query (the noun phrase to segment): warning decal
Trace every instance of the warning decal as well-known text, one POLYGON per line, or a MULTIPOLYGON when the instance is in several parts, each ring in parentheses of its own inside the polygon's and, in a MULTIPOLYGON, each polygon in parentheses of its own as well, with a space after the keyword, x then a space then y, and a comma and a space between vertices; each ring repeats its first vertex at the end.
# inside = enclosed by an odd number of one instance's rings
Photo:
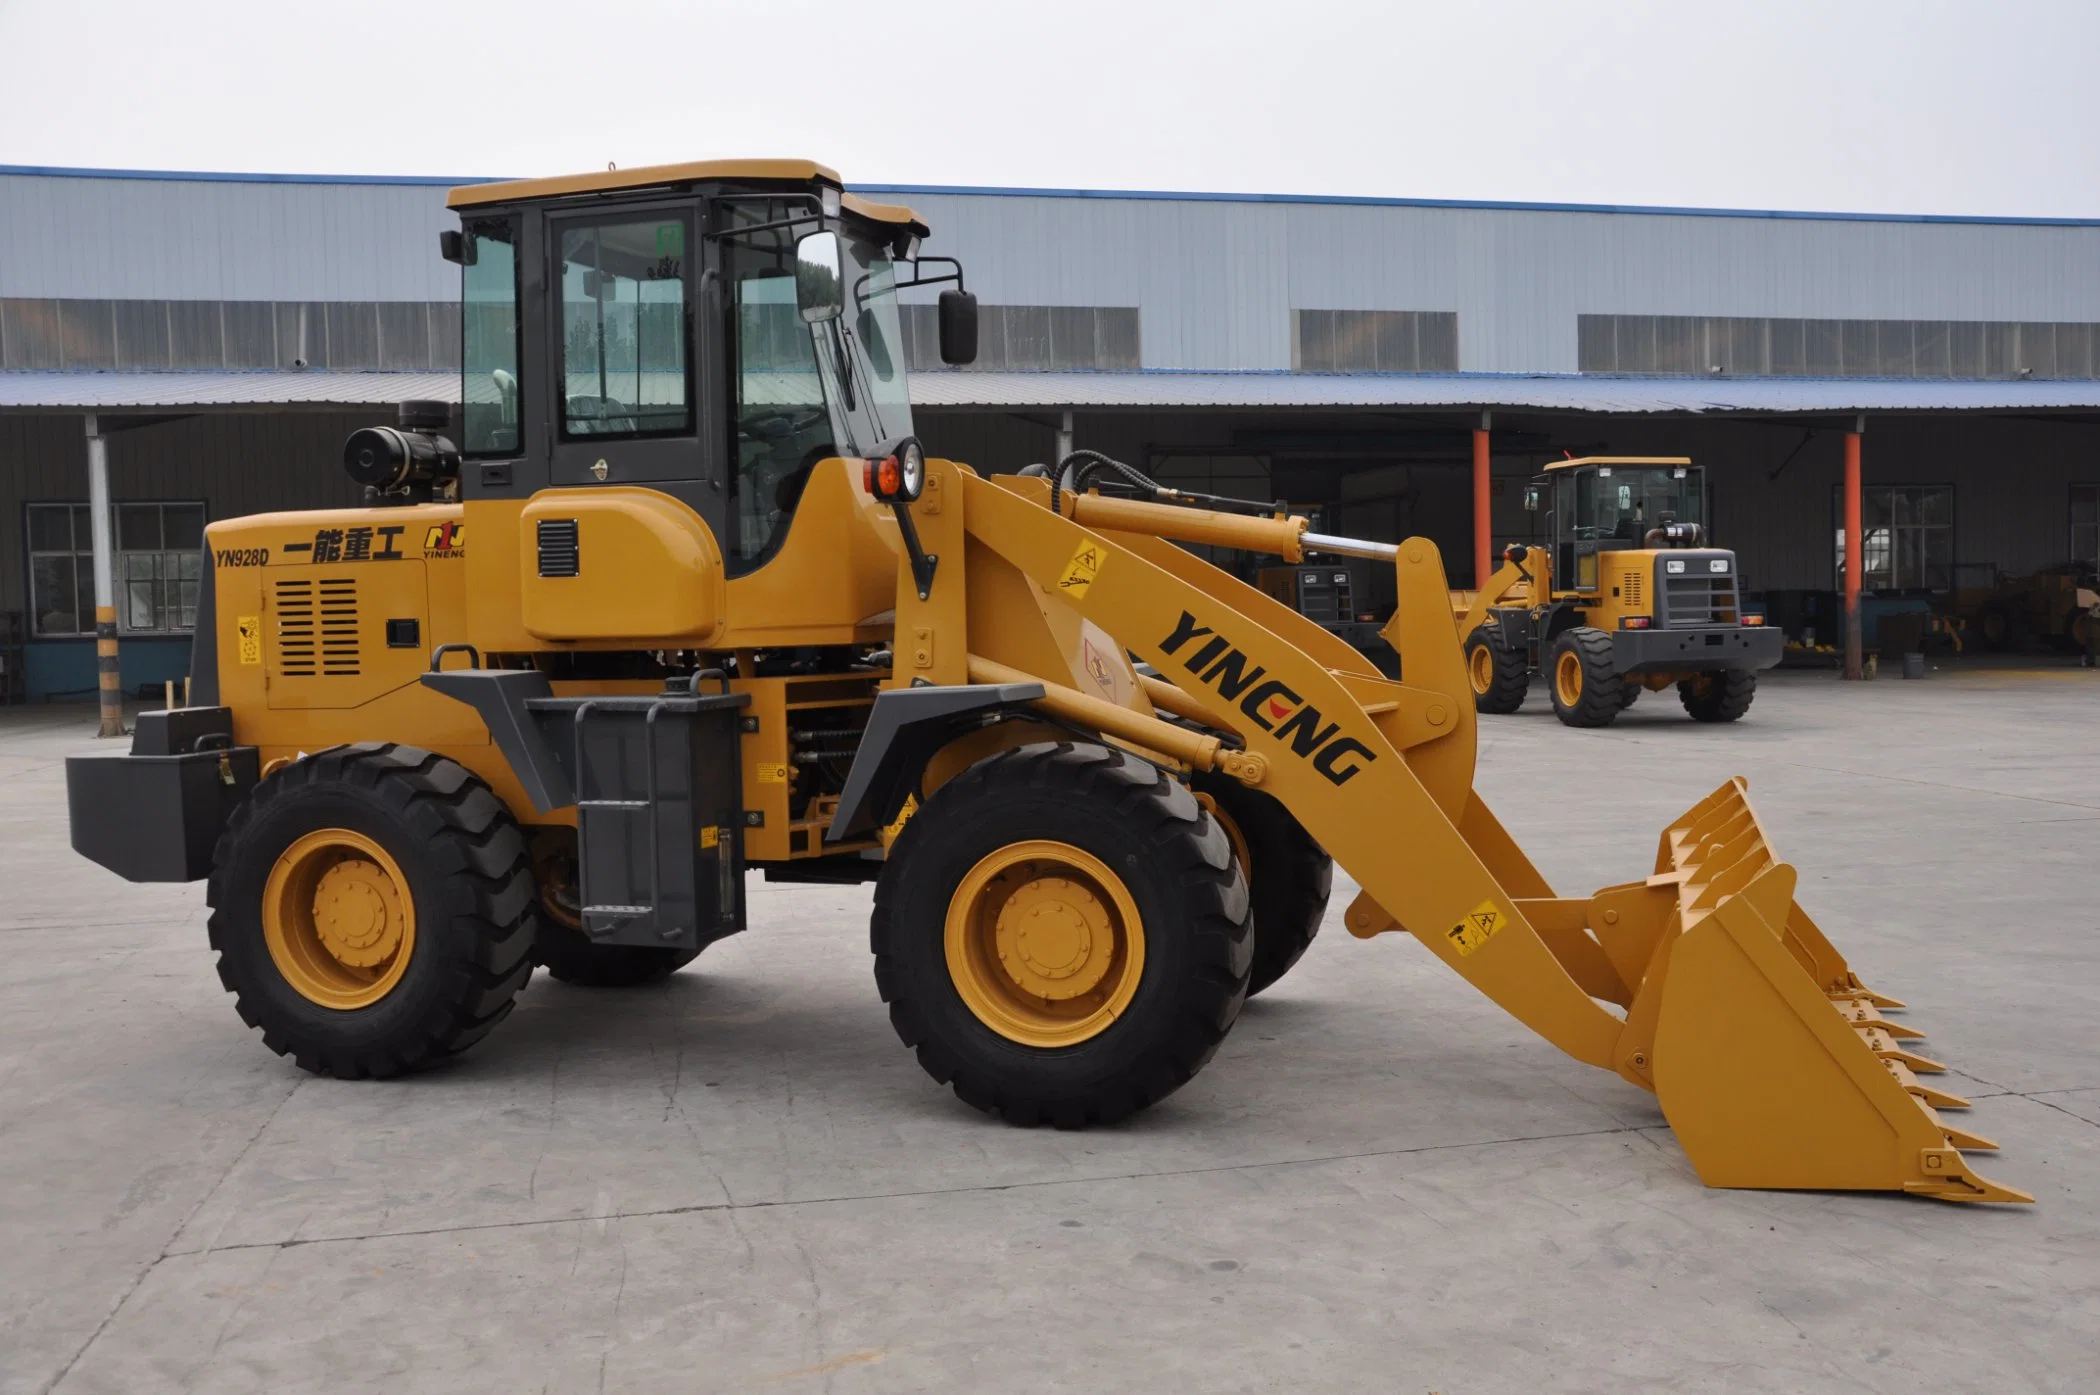
POLYGON ((262 650, 260 621, 258 616, 237 616, 236 627, 239 663, 243 665, 259 665, 262 661, 262 650))
POLYGON ((1507 924, 1508 913, 1500 909, 1490 900, 1479 904, 1447 932, 1447 938, 1461 957, 1470 956, 1507 924))
POLYGON ((1065 592, 1082 596, 1096 579, 1105 560, 1102 547, 1090 542, 1082 545, 1068 563, 1059 580, 1059 589, 1065 592))

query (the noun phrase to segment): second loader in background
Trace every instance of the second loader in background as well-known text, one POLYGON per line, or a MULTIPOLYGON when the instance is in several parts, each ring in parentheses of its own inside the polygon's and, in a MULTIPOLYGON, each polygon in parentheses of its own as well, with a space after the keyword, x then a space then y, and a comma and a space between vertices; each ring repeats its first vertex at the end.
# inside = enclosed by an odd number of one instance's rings
POLYGON ((1526 487, 1525 508, 1544 512, 1548 547, 1513 545, 1480 591, 1453 593, 1475 703, 1481 713, 1512 714, 1524 704, 1532 675, 1546 673, 1554 712, 1565 725, 1605 727, 1644 692, 1676 686, 1687 714, 1702 722, 1733 722, 1746 713, 1755 695, 1757 673, 1781 659, 1785 637, 1746 609, 1735 554, 1707 545, 1703 472, 1686 458, 1587 457, 1553 463, 1544 478, 1526 487))

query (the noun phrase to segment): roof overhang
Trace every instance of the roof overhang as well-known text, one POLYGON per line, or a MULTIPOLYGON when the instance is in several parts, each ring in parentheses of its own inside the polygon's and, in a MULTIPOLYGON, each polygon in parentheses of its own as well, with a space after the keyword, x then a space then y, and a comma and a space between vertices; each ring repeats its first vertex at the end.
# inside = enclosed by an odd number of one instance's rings
POLYGON ((2100 380, 1963 381, 1892 379, 1747 379, 1494 374, 1402 375, 1277 372, 982 372, 966 370, 914 373, 911 390, 913 405, 926 408, 1145 409, 1263 409, 1280 408, 1520 410, 1628 415, 1821 415, 1865 412, 2100 411, 2100 380))
MULTIPOLYGON (((1289 373, 928 371, 910 377, 913 406, 930 410, 1226 410, 1317 409, 1514 410, 1622 415, 1824 415, 1857 413, 2100 412, 2100 380, 1947 381, 1943 380, 1632 378, 1571 375, 1397 375, 1289 373)), ((0 412, 319 409, 417 400, 460 401, 459 374, 305 371, 254 372, 0 372, 0 412)))
POLYGON ((246 372, 106 372, 0 371, 0 412, 156 411, 223 412, 274 410, 328 410, 348 407, 390 405, 413 400, 460 401, 460 376, 456 372, 434 373, 339 372, 306 370, 246 372))

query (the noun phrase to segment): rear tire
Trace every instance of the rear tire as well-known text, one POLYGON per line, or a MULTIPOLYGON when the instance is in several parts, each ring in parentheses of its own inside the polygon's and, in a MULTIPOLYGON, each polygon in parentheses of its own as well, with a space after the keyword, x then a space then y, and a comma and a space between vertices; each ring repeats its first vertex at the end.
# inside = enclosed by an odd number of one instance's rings
POLYGON ((1702 673, 1678 684, 1681 701, 1688 714, 1695 720, 1715 723, 1736 721, 1748 711, 1753 701, 1756 687, 1756 673, 1750 670, 1717 670, 1702 673))
POLYGON ((909 820, 893 845, 876 886, 871 931, 877 983, 896 1031, 926 1071, 971 1106, 1021 1125, 1073 1127, 1114 1122, 1166 1096, 1191 1078, 1216 1052, 1243 1002, 1254 945, 1246 886, 1226 834, 1183 784, 1126 753, 1091 744, 1047 743, 1021 747, 984 760, 942 786, 909 820), (985 927, 997 926, 996 954, 989 952, 985 927), (1034 925, 1052 931, 1037 953, 1034 925))
POLYGON ((1297 963, 1318 933, 1331 895, 1333 861, 1280 801, 1229 776, 1200 772, 1190 779, 1193 790, 1215 802, 1216 812, 1240 861, 1248 886, 1254 936, 1254 947, 1247 996, 1251 998, 1276 982, 1297 963))
POLYGON ((207 893, 209 938, 219 955, 218 972, 244 1022, 262 1032, 265 1045, 313 1073, 348 1078, 394 1076, 468 1049, 504 1019, 531 974, 537 921, 533 877, 524 839, 510 813, 482 781, 454 761, 408 745, 364 743, 333 748, 291 764, 261 783, 234 814, 219 842, 207 893))
POLYGON ((1499 625, 1483 624, 1468 637, 1465 648, 1469 679, 1474 693, 1477 711, 1488 714, 1505 715, 1519 711, 1528 693, 1529 663, 1525 650, 1508 642, 1499 625))
POLYGON ((1575 727, 1601 727, 1609 725, 1623 708, 1627 680, 1615 671, 1615 653, 1610 634, 1593 627, 1577 627, 1564 632, 1554 643, 1549 682, 1555 713, 1564 724, 1575 727))

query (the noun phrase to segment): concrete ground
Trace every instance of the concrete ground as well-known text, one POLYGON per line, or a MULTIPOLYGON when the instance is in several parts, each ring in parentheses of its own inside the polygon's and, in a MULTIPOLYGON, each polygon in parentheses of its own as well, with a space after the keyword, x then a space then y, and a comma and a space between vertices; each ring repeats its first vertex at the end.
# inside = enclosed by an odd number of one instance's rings
POLYGON ((1480 786, 1564 893, 1646 872, 1659 826, 1732 773, 1746 774, 1777 846, 1802 869, 1802 898, 1872 984, 1904 998, 1978 1106, 1966 1121, 2006 1146, 1983 1170, 2037 1194, 2036 1207, 1971 1208, 1888 1195, 1717 1192, 1701 1188, 1647 1094, 1558 1055, 1403 938, 1354 942, 1337 919, 1290 978, 1248 1007, 1219 1056, 1191 1086, 1124 1127, 1080 1133, 1017 1130, 980 1118, 930 1082, 894 1038, 870 982, 864 890, 752 886, 753 928, 655 990, 598 993, 537 979, 499 1033, 453 1067, 401 1082, 351 1084, 305 1077, 240 1025, 212 973, 200 887, 131 887, 67 851, 60 757, 99 747, 82 708, 8 714, 0 742, 0 1392, 1041 1391, 2060 1391, 2094 1389, 2100 1330, 2100 674, 2055 669, 1843 685, 1827 674, 1775 674, 1740 727, 1702 729, 1653 694, 1607 732, 1563 730, 1543 704, 1485 725, 1480 786))

